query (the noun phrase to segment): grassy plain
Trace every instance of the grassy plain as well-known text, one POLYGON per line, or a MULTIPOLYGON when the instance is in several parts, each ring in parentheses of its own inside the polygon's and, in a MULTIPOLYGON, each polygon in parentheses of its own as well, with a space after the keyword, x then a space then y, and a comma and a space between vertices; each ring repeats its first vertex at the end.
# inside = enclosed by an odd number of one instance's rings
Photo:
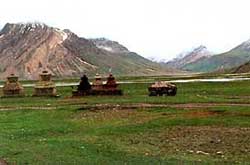
POLYGON ((32 97, 32 88, 25 88, 27 97, 19 98, 0 98, 0 158, 12 164, 137 164, 250 164, 250 81, 224 82, 205 82, 177 83, 178 91, 176 97, 149 97, 147 90, 148 84, 142 80, 154 80, 154 77, 141 77, 139 78, 127 78, 127 80, 137 80, 137 83, 127 84, 121 84, 120 88, 124 91, 124 96, 90 96, 79 98, 71 98, 71 87, 57 87, 60 98, 32 97))

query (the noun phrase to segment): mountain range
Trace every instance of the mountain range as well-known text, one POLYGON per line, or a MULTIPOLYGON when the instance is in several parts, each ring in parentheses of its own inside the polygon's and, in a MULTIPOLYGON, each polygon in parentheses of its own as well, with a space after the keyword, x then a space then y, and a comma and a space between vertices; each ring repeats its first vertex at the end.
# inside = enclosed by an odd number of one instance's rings
POLYGON ((165 63, 167 66, 175 68, 185 70, 189 70, 187 69, 186 69, 189 65, 197 62, 197 61, 209 58, 213 55, 212 54, 210 51, 209 52, 205 46, 202 45, 196 48, 191 51, 185 53, 181 53, 181 54, 177 56, 178 57, 170 61, 165 63))
MULTIPOLYGON (((244 66, 244 65, 250 61, 250 40, 244 42, 227 52, 219 54, 214 55, 209 53, 204 47, 201 47, 195 50, 183 57, 166 63, 166 65, 171 66, 177 66, 177 68, 194 72, 215 72, 220 71, 229 70, 232 68, 236 69, 242 65, 244 66), (192 60, 190 63, 190 56, 192 60)), ((238 69, 238 73, 239 72, 244 69, 238 69)))
POLYGON ((154 62, 143 57, 134 52, 132 52, 118 42, 103 38, 96 38, 88 39, 78 36, 69 30, 63 30, 48 26, 42 23, 19 23, 15 24, 7 23, 0 32, 0 79, 5 79, 9 74, 13 73, 24 79, 37 79, 40 72, 45 69, 52 73, 56 77, 64 78, 69 77, 78 77, 83 74, 87 74, 92 76, 97 73, 102 74, 106 74, 111 71, 116 75, 122 76, 129 75, 133 76, 138 75, 160 75, 176 73, 180 70, 195 72, 213 72, 226 70, 237 73, 250 71, 250 40, 246 41, 229 51, 221 54, 212 54, 206 47, 202 45, 188 52, 182 53, 172 60, 167 62, 163 61, 158 62, 154 62))
POLYGON ((79 76, 85 73, 86 74, 93 75, 97 73, 103 74, 108 73, 111 69, 114 74, 121 75, 151 75, 171 73, 173 71, 162 66, 143 57, 135 53, 130 51, 124 46, 115 41, 112 41, 104 38, 90 39, 79 37, 69 30, 61 30, 57 28, 51 27, 41 23, 23 23, 13 24, 7 23, 0 32, 0 59, 1 63, 0 68, 0 79, 3 79, 10 74, 13 73, 24 79, 36 79, 42 70, 46 69, 56 77, 72 77, 79 76))

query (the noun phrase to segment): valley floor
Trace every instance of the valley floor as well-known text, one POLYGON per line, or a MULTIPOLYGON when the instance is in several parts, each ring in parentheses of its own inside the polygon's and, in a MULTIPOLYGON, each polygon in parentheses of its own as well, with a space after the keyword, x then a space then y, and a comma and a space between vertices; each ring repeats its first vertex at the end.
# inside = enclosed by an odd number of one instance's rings
POLYGON ((27 97, 19 98, 0 98, 0 164, 6 162, 13 164, 137 164, 250 164, 250 81, 238 81, 234 82, 199 82, 177 83, 178 91, 175 97, 149 97, 147 89, 148 83, 121 84, 121 88, 124 92, 124 96, 102 96, 96 97, 92 96, 77 98, 71 98, 71 87, 58 87, 57 89, 62 97, 56 98, 29 97, 32 93, 32 87, 25 88, 27 97))

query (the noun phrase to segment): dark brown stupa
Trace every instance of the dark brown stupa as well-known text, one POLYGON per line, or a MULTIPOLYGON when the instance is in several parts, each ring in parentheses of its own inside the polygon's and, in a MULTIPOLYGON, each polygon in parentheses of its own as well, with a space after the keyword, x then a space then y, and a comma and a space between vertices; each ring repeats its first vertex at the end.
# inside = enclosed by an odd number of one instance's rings
POLYGON ((56 88, 55 83, 51 80, 51 76, 52 76, 49 72, 45 70, 46 71, 44 71, 39 75, 40 77, 40 79, 36 84, 34 88, 34 92, 33 96, 56 96, 56 88))
POLYGON ((91 86, 89 82, 88 77, 85 75, 84 74, 81 78, 79 85, 77 86, 77 90, 72 91, 72 95, 75 96, 82 96, 89 95, 89 94, 91 91, 91 86))
POLYGON ((122 95, 122 93, 121 89, 117 89, 118 85, 116 82, 115 77, 111 74, 107 77, 107 81, 104 85, 102 79, 102 78, 99 74, 96 74, 95 79, 91 86, 90 85, 88 81, 88 79, 85 74, 81 79, 81 81, 79 85, 78 86, 77 91, 72 91, 72 95, 74 96, 78 96, 95 95, 122 95))
POLYGON ((112 76, 111 72, 107 78, 107 81, 105 85, 105 88, 112 90, 116 90, 118 85, 116 82, 116 81, 113 75, 112 76))
POLYGON ((98 74, 95 78, 95 82, 94 80, 92 87, 91 94, 96 95, 122 95, 122 91, 116 87, 118 87, 118 84, 117 84, 115 79, 113 75, 112 76, 111 72, 107 78, 107 81, 104 85, 103 83, 100 76, 98 74))
POLYGON ((5 83, 3 87, 3 95, 8 97, 11 96, 24 96, 24 89, 20 83, 18 81, 18 77, 13 74, 11 74, 8 78, 7 76, 7 81, 5 83))

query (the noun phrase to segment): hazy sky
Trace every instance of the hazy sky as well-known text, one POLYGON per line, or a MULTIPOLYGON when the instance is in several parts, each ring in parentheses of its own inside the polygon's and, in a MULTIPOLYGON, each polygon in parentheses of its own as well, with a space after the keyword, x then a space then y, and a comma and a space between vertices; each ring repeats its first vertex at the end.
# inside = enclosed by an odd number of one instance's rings
POLYGON ((0 4, 0 28, 6 23, 29 22, 37 21, 46 23, 48 25, 57 27, 63 29, 69 29, 82 37, 90 38, 99 37, 104 37, 118 41, 130 49, 146 57, 153 56, 160 58, 170 59, 182 52, 200 45, 205 45, 210 50, 217 53, 226 51, 246 40, 250 39, 250 0, 3 0, 0 4))

